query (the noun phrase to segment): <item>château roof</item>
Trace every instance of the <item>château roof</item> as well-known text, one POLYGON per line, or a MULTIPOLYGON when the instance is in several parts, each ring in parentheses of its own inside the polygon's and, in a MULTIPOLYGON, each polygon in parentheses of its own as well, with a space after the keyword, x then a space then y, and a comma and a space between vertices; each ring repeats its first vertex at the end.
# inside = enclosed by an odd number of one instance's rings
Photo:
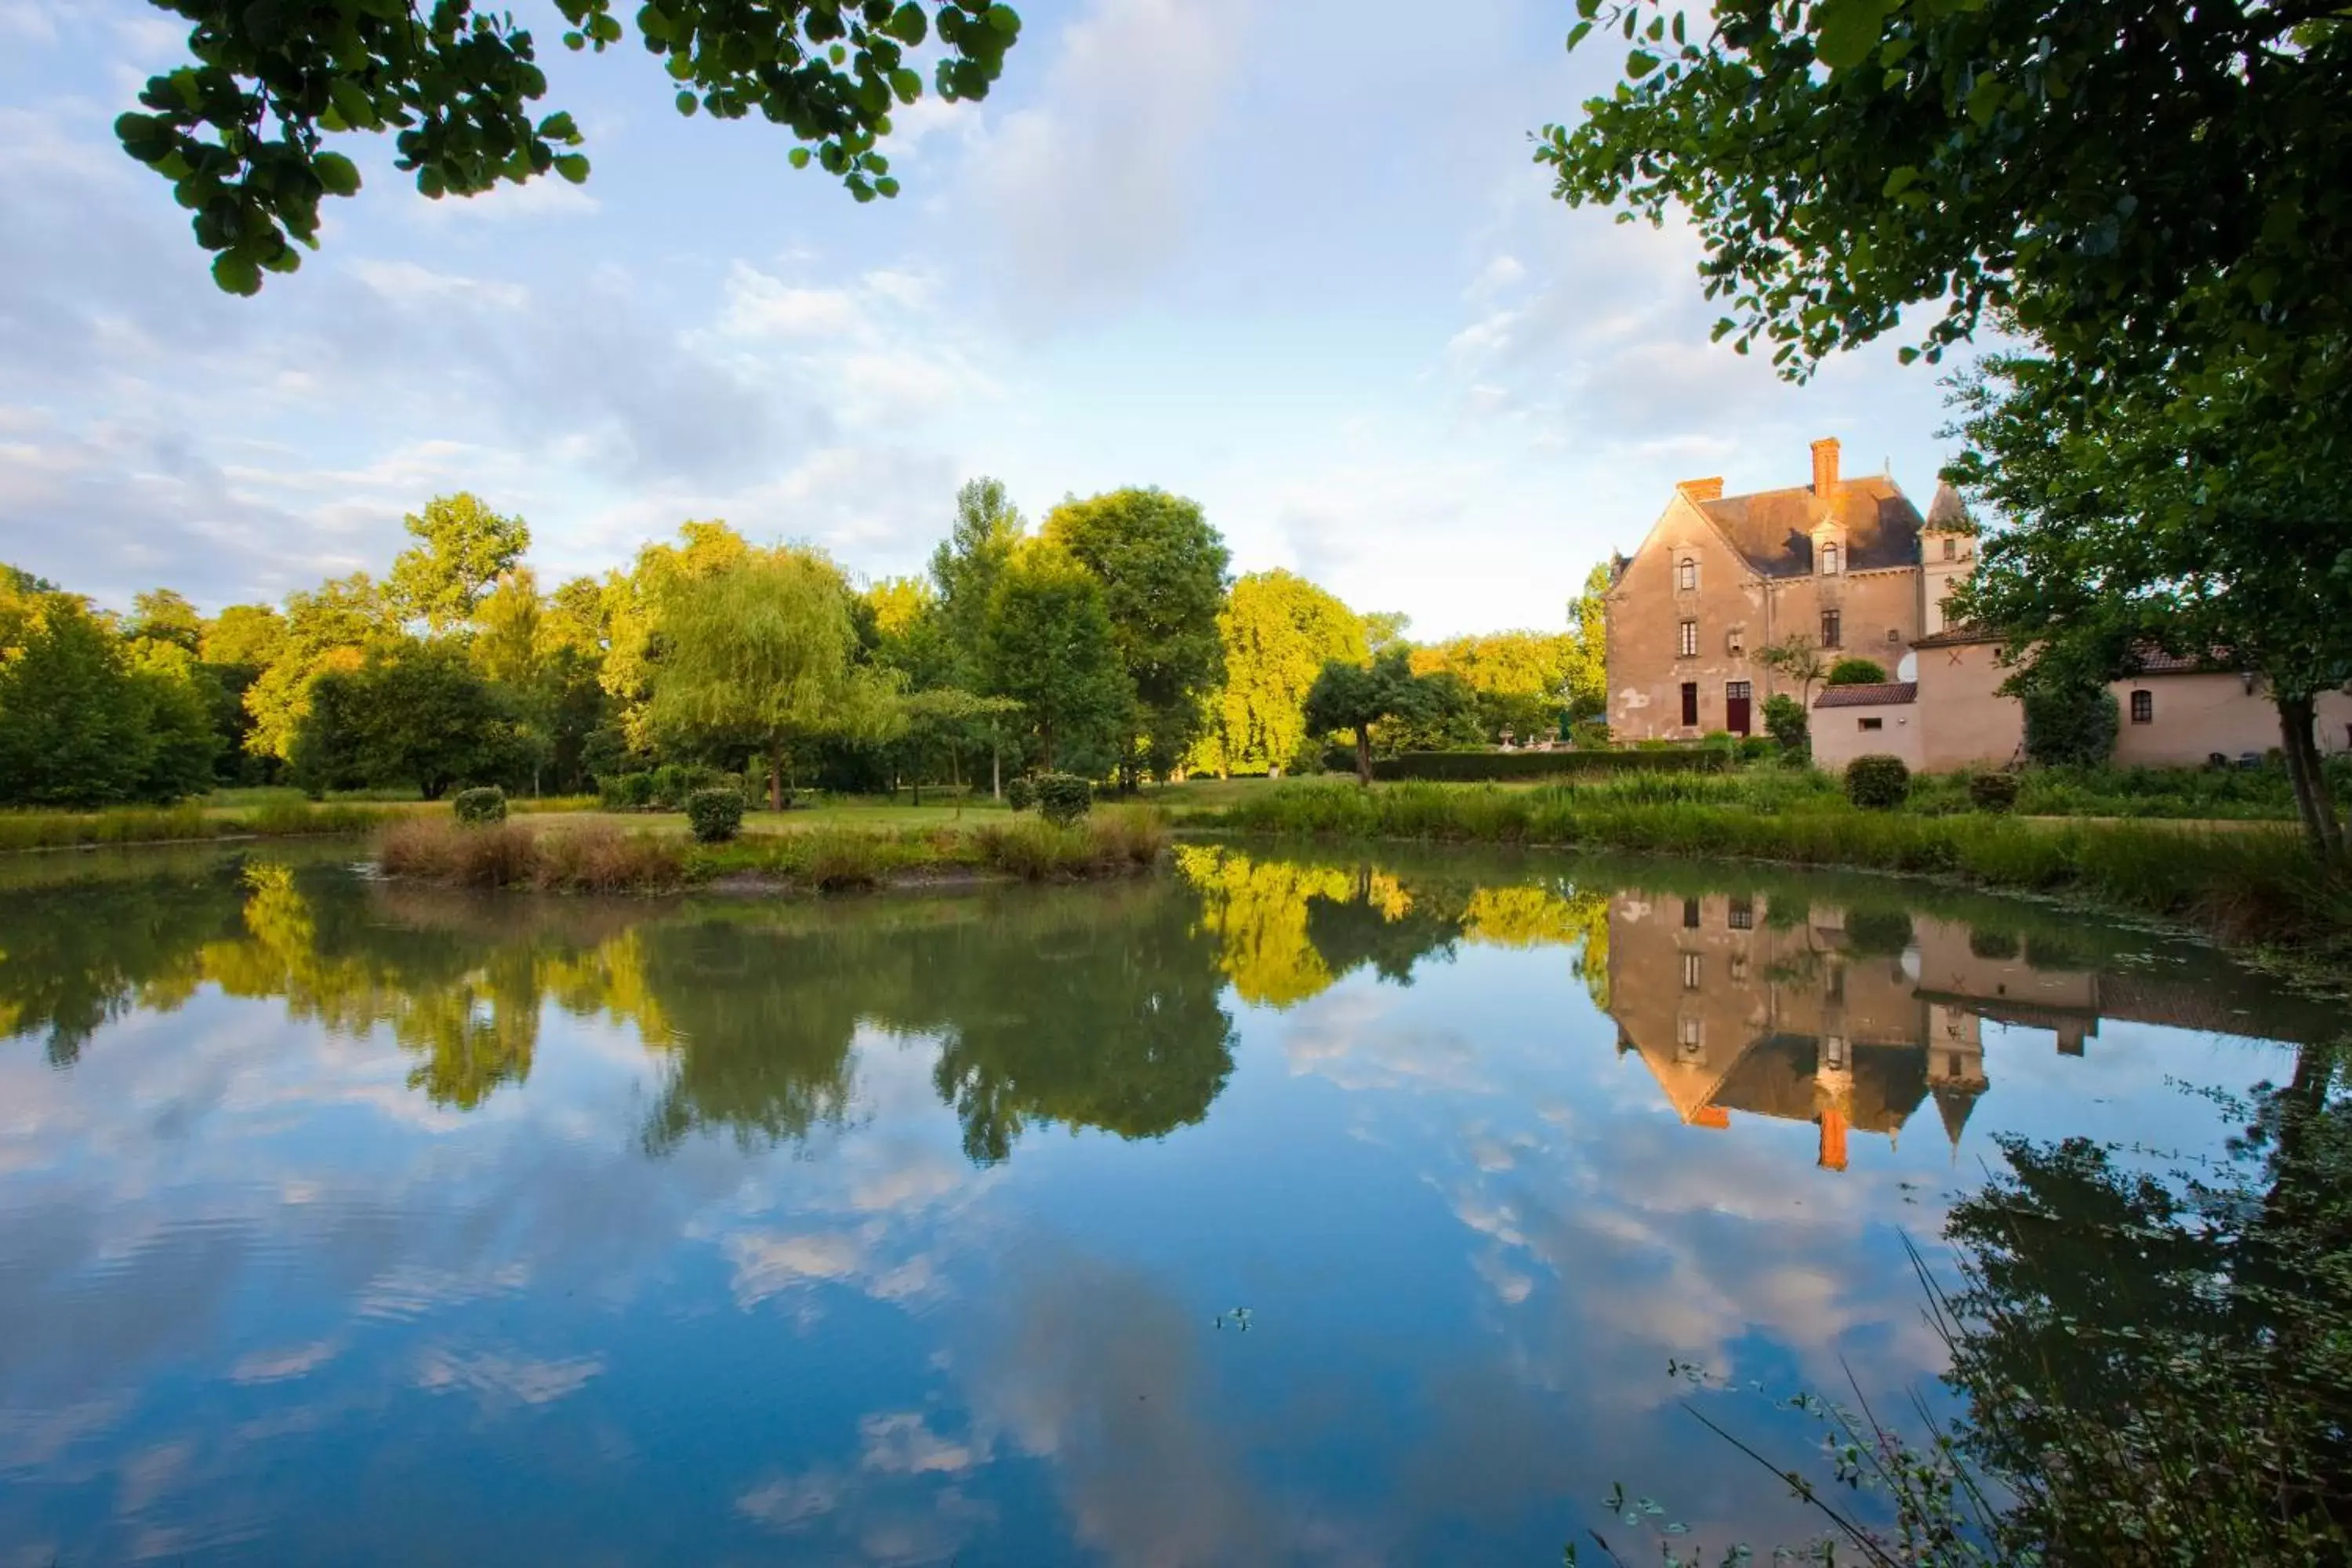
POLYGON ((1842 480, 1826 502, 1809 485, 1692 502, 1756 572, 1769 578, 1810 575, 1814 569, 1811 530, 1824 521, 1834 521, 1845 530, 1845 571, 1855 572, 1918 564, 1922 519, 1913 503, 1890 477, 1866 476, 1842 480))
POLYGON ((1954 531, 1975 532, 1975 523, 1957 489, 1948 481, 1941 481, 1932 501, 1926 519, 1928 529, 1954 531))

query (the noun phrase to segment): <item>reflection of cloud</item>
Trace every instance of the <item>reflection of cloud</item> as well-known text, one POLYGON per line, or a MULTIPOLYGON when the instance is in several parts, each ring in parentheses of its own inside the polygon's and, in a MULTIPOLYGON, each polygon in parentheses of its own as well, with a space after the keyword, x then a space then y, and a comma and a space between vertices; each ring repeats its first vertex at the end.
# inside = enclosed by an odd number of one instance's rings
POLYGON ((583 1356, 551 1361, 492 1352, 462 1353, 437 1347, 427 1351, 420 1360, 416 1374, 416 1386, 435 1392, 468 1391, 483 1397, 486 1404, 513 1402, 534 1405, 551 1403, 578 1391, 604 1372, 605 1363, 601 1356, 583 1356))
POLYGON ((240 1359, 230 1370, 229 1380, 241 1384, 272 1383, 303 1376, 332 1360, 340 1348, 332 1340, 322 1340, 310 1343, 253 1352, 240 1359))
POLYGON ((986 1459, 985 1450, 977 1453, 970 1444, 948 1440, 931 1432, 919 1412, 866 1415, 860 1423, 860 1435, 864 1447, 862 1464, 866 1469, 897 1474, 960 1473, 986 1459))
POLYGON ((844 1484, 838 1476, 819 1472, 802 1476, 772 1478, 742 1493, 735 1501, 736 1511, 755 1521, 780 1531, 790 1531, 833 1511, 840 1501, 844 1484))
POLYGON ((1284 1033, 1284 1051, 1293 1075, 1315 1074, 1349 1090, 1387 1089, 1416 1085, 1451 1092, 1476 1092, 1482 1086, 1481 1050, 1467 1035, 1442 1026, 1420 1023, 1402 1012, 1396 991, 1375 988, 1365 975, 1298 1007, 1284 1033))

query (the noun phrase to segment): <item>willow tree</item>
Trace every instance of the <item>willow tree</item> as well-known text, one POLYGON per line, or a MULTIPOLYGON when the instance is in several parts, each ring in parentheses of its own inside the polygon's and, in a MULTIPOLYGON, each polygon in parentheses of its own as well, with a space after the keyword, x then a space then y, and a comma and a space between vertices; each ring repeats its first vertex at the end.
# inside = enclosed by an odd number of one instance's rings
POLYGON ((1196 764, 1227 776, 1236 769, 1277 771, 1293 765, 1309 737, 1303 711, 1307 694, 1327 662, 1361 663, 1370 654, 1362 618, 1335 595, 1293 573, 1278 569, 1243 575, 1235 581, 1217 621, 1224 656, 1224 683, 1206 702, 1204 736, 1193 752, 1196 764))
POLYGON ((733 566, 676 584, 661 603, 663 643, 655 668, 649 712, 654 731, 704 746, 743 744, 766 764, 771 810, 782 810, 786 773, 795 751, 825 741, 877 742, 889 736, 896 715, 893 684, 883 672, 861 661, 851 611, 851 590, 837 566, 818 552, 788 547, 749 552, 733 566))

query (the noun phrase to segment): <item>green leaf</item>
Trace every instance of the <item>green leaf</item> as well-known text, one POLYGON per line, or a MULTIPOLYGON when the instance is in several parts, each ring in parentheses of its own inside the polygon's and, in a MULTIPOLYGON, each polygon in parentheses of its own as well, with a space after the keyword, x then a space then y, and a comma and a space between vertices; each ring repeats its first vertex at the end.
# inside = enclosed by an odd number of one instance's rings
POLYGON ((878 195, 886 198, 894 198, 899 194, 900 184, 897 178, 885 176, 875 181, 875 188, 878 195))
POLYGON ((590 173, 590 161, 584 154, 568 153, 557 156, 554 160, 554 168, 557 174, 568 182, 576 185, 584 183, 590 173))
POLYGON ((369 94, 356 82, 346 77, 333 77, 328 83, 328 96, 335 110, 348 124, 357 129, 378 129, 383 121, 369 94))
POLYGON ((677 109, 681 115, 691 117, 696 113, 699 106, 699 101, 696 93, 690 89, 683 89, 677 94, 675 101, 677 109))
POLYGON ((312 159, 312 171, 328 192, 337 196, 348 197, 356 194, 361 187, 362 178, 359 171, 350 159, 333 152, 320 152, 312 159))
POLYGON ((811 160, 811 152, 806 146, 797 146, 789 151, 788 159, 791 167, 797 169, 806 169, 811 160))
POLYGON ((928 20, 921 7, 911 0, 907 0, 889 18, 884 28, 889 36, 908 46, 918 46, 923 43, 928 34, 928 20))
POLYGON ((1659 62, 1657 57, 1645 50, 1637 49, 1628 53, 1626 63, 1626 73, 1629 79, 1638 80, 1656 68, 1659 62))
POLYGON ((437 200, 446 193, 446 182, 442 172, 436 167, 428 164, 418 169, 415 178, 415 183, 420 193, 428 198, 437 200))
POLYGON ((891 73, 890 79, 892 89, 901 103, 911 104, 921 96, 921 79, 918 72, 908 68, 901 68, 891 73))
POLYGON ((1906 165, 1896 168, 1890 174, 1883 188, 1883 195, 1889 197, 1896 195, 1917 181, 1920 172, 1916 167, 1906 165))
POLYGON ((1821 62, 1835 70, 1861 64, 1873 53, 1888 16, 1893 13, 1897 0, 1821 0, 1813 14, 1818 31, 1814 52, 1821 62))
POLYGON ((1020 18, 1010 5, 999 4, 991 7, 987 14, 987 21, 998 33, 1008 37, 1017 34, 1021 26, 1020 18))
POLYGON ((211 270, 216 285, 226 292, 248 298, 257 293, 261 286, 260 268, 252 258, 237 251, 226 251, 215 258, 211 270))
POLYGON ((1567 38, 1566 47, 1570 52, 1574 51, 1593 29, 1595 24, 1590 20, 1578 23, 1571 30, 1567 38))
POLYGON ((579 135, 573 117, 567 111, 560 111, 544 118, 538 126, 538 134, 543 138, 570 144, 577 142, 579 135))

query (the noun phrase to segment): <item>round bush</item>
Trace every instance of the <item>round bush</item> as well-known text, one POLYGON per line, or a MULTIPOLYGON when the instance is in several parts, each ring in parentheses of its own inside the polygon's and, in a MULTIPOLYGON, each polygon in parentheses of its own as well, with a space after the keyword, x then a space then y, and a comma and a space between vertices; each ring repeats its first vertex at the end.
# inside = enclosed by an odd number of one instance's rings
POLYGON ((2045 765, 2104 766, 2113 753, 2120 725, 2118 703, 2104 686, 2054 680, 2029 685, 2022 693, 2025 753, 2036 763, 2045 765))
POLYGON ((495 786, 472 788, 460 791, 452 799, 452 809, 457 821, 468 825, 491 825, 503 822, 508 815, 508 803, 502 790, 495 786))
POLYGON ((1969 781, 1968 791, 1970 802, 1978 809, 1990 812, 2006 812, 2013 808, 2018 798, 2020 788, 2019 781, 2014 775, 2001 773, 1975 773, 1969 781))
POLYGON ((1885 683, 1889 679, 1885 667, 1876 661, 1861 658, 1845 658, 1837 661, 1829 671, 1824 681, 1826 687, 1880 684, 1885 683))
POLYGON ((1093 786, 1087 779, 1068 773, 1050 773, 1039 776, 1036 781, 1036 796, 1040 813, 1047 821, 1059 826, 1068 826, 1086 816, 1093 802, 1093 786))
POLYGON ((744 807, 743 797, 740 788, 719 787, 697 790, 688 795, 684 806, 694 837, 699 842, 709 844, 729 842, 739 837, 744 807))
POLYGON ((1036 791, 1034 784, 1026 774, 1017 775, 1006 782, 1003 787, 1004 799, 1009 808, 1016 813, 1029 809, 1036 802, 1036 791))
POLYGON ((1857 806, 1885 809, 1901 806, 1908 794, 1910 771, 1899 758, 1880 754, 1858 756, 1847 768, 1843 781, 1848 799, 1857 806))
POLYGON ((1761 712, 1766 730, 1785 752, 1792 756, 1805 754, 1809 749, 1809 735, 1806 710, 1799 700, 1785 694, 1775 694, 1766 700, 1761 712))

